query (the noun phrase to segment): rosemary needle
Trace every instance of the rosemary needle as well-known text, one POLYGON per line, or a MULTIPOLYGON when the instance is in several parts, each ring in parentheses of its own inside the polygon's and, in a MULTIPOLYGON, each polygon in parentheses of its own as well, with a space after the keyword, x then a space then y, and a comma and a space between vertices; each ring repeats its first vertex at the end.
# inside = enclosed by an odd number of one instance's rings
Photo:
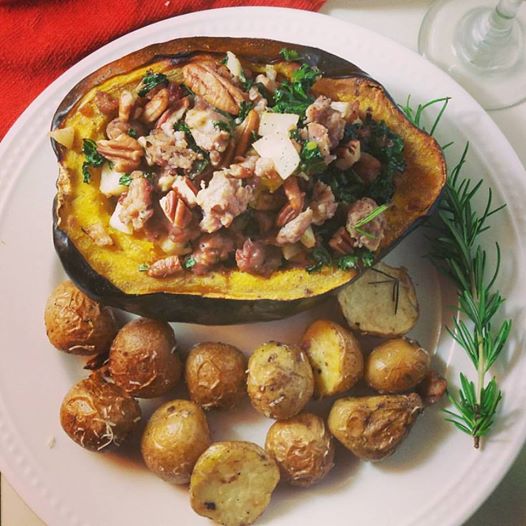
MULTIPOLYGON (((485 206, 480 213, 474 206, 483 187, 483 180, 474 183, 460 175, 468 154, 469 144, 466 145, 459 161, 449 174, 442 200, 432 226, 434 233, 430 258, 437 269, 451 279, 457 287, 457 295, 461 319, 453 318, 453 327, 448 330, 457 343, 466 351, 476 370, 476 381, 470 380, 466 374, 460 373, 460 388, 457 396, 448 391, 449 399, 453 406, 453 410, 446 409, 447 420, 459 429, 473 437, 475 448, 479 448, 481 437, 487 435, 494 422, 502 394, 494 377, 486 383, 487 373, 503 350, 511 329, 511 320, 505 320, 495 327, 494 320, 505 300, 494 287, 500 266, 500 248, 496 242, 496 262, 491 270, 486 250, 482 248, 481 235, 489 229, 488 220, 492 215, 500 211, 505 205, 493 207, 491 187, 489 188, 485 206)), ((411 108, 409 96, 407 102, 401 109, 416 126, 425 129, 421 121, 426 109, 436 104, 441 104, 439 111, 429 132, 434 133, 450 99, 446 98, 435 99, 424 104, 419 104, 416 110, 411 108)))

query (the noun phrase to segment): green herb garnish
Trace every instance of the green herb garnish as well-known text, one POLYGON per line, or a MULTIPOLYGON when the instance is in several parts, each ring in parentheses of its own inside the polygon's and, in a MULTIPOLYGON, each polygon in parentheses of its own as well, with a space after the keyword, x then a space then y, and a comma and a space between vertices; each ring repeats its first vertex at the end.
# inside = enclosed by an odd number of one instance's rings
POLYGON ((356 229, 361 227, 369 223, 389 208, 389 205, 384 204, 377 207, 366 216, 362 218, 353 225, 353 228, 356 229))
POLYGON ((274 94, 274 102, 273 111, 280 113, 294 113, 303 116, 308 106, 314 102, 314 98, 310 92, 312 86, 320 74, 319 70, 303 63, 292 75, 291 80, 285 80, 279 85, 274 94))
POLYGON ((319 174, 325 171, 327 167, 320 152, 318 144, 313 141, 307 141, 302 146, 300 153, 300 158, 301 160, 299 168, 300 170, 308 175, 319 174))
POLYGON ((193 179, 199 175, 209 166, 210 162, 208 157, 204 157, 203 159, 196 160, 193 165, 191 173, 189 175, 190 179, 193 179))
POLYGON ((138 265, 138 271, 141 272, 145 272, 149 270, 150 266, 148 263, 140 263, 142 264, 138 265))
POLYGON ((330 186, 333 193, 337 201, 345 204, 349 204, 363 197, 367 194, 366 187, 364 183, 351 168, 345 171, 338 170, 336 167, 330 165, 325 173, 322 173, 321 180, 330 186))
POLYGON ((102 166, 106 159, 97 151, 97 146, 95 141, 91 139, 83 139, 83 146, 82 150, 84 154, 85 159, 82 165, 83 183, 89 183, 91 179, 90 167, 98 167, 102 166))
MULTIPOLYGON (((189 175, 190 179, 193 179, 202 173, 210 164, 208 152, 200 148, 195 141, 191 133, 189 126, 183 121, 180 121, 174 125, 174 131, 181 131, 185 133, 186 140, 189 148, 200 154, 203 157, 193 162, 192 170, 189 175)), ((219 120, 214 122, 220 122, 219 120)))
POLYGON ((262 97, 266 99, 268 101, 269 105, 273 103, 273 96, 271 92, 265 87, 263 83, 259 82, 255 82, 254 85, 258 90, 262 97))
POLYGON ((286 61, 296 61, 300 59, 300 55, 298 51, 293 49, 286 48, 282 48, 279 53, 282 58, 286 61))
POLYGON ((197 263, 196 259, 192 256, 188 256, 183 262, 183 268, 187 270, 191 269, 197 263))
POLYGON ((240 110, 238 115, 235 119, 235 123, 237 124, 241 124, 245 119, 250 111, 253 109, 254 105, 252 102, 242 101, 240 104, 240 110))
POLYGON ((359 250, 355 253, 346 255, 333 259, 328 250, 325 247, 321 246, 312 250, 309 255, 313 261, 312 265, 305 268, 310 273, 319 271, 323 266, 335 266, 342 270, 348 270, 360 267, 370 267, 374 262, 374 254, 368 250, 364 249, 359 250))
POLYGON ((328 250, 323 247, 317 247, 312 250, 309 255, 314 262, 309 266, 305 268, 308 273, 318 272, 323 266, 332 265, 332 258, 328 250))
POLYGON ((229 133, 232 133, 232 129, 230 123, 224 121, 216 120, 218 121, 213 121, 213 123, 214 127, 218 129, 218 130, 225 131, 229 133))
MULTIPOLYGON (((500 269, 500 249, 497 242, 495 263, 491 265, 479 237, 489 229, 488 219, 506 205, 492 207, 492 192, 490 187, 482 212, 478 212, 474 205, 478 200, 483 181, 474 182, 459 175, 466 161, 469 145, 467 143, 459 161, 450 172, 433 228, 435 232, 430 258, 437 269, 455 283, 461 318, 453 316, 453 328, 448 330, 457 343, 465 350, 477 372, 475 383, 464 374, 460 373, 460 387, 457 397, 449 391, 448 396, 455 410, 446 409, 447 420, 465 433, 473 437, 475 448, 479 448, 481 437, 487 435, 493 426, 502 394, 494 377, 486 383, 486 377, 490 369, 502 352, 510 333, 512 321, 507 319, 494 326, 494 322, 505 300, 494 286, 500 269)), ((435 104, 442 104, 430 130, 434 133, 450 100, 446 97, 419 106, 414 111, 409 105, 409 99, 403 111, 414 124, 423 128, 422 121, 425 110, 435 104)))
POLYGON ((130 173, 125 173, 119 177, 119 184, 124 186, 128 186, 131 184, 132 178, 130 173))
POLYGON ((240 83, 243 90, 248 92, 254 83, 254 80, 246 77, 245 73, 241 70, 240 79, 240 83))
POLYGON ((143 78, 137 88, 137 92, 139 96, 143 97, 150 91, 156 87, 162 84, 167 84, 168 80, 167 76, 162 73, 154 73, 151 71, 147 71, 146 75, 143 78))
POLYGON ((138 136, 137 132, 134 128, 130 128, 128 131, 128 135, 136 139, 138 136))

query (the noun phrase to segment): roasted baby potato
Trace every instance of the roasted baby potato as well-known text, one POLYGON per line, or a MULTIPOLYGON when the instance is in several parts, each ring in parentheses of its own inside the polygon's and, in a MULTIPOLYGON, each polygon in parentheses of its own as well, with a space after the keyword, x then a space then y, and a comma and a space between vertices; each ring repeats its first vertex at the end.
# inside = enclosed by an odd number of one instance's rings
POLYGON ((308 356, 314 375, 314 395, 319 398, 333 395, 347 391, 360 380, 363 375, 364 367, 364 362, 360 345, 352 333, 336 323, 328 320, 318 320, 310 325, 303 336, 301 346, 308 356))
POLYGON ((434 370, 430 370, 422 381, 417 385, 415 390, 421 397, 425 405, 428 406, 435 404, 443 397, 447 390, 447 380, 435 371, 434 370))
POLYGON ((128 395, 119 387, 106 381, 100 373, 94 373, 87 378, 74 385, 66 395, 62 403, 60 411, 60 419, 63 429, 76 443, 89 450, 100 451, 110 446, 119 446, 141 419, 141 411, 138 402, 128 395))
POLYGON ((393 337, 405 334, 411 330, 417 322, 419 311, 415 288, 406 269, 402 267, 398 268, 389 266, 384 263, 379 263, 366 272, 358 279, 339 292, 338 299, 344 315, 351 328, 362 333, 385 337, 393 337))
POLYGON ((112 344, 109 359, 109 370, 114 382, 131 395, 142 398, 150 398, 157 397, 170 391, 177 385, 182 373, 182 364, 176 352, 176 341, 173 331, 168 323, 145 318, 139 318, 128 323, 119 331, 112 344))
POLYGON ((185 377, 190 396, 193 401, 205 409, 229 409, 235 407, 246 394, 246 380, 247 360, 244 354, 234 346, 216 342, 205 342, 194 346, 188 355, 185 366, 185 377))
POLYGON ((412 393, 408 395, 393 395, 362 397, 348 397, 337 400, 332 407, 328 419, 328 425, 331 432, 344 446, 361 459, 374 461, 382 459, 392 454, 407 435, 417 417, 423 410, 424 406, 419 395, 412 393))
POLYGON ((243 526, 251 524, 263 513, 280 478, 279 469, 274 461, 264 450, 254 443, 239 441, 215 442, 199 457, 192 474, 190 485, 191 506, 197 513, 225 526, 243 526))
POLYGON ((60 350, 73 354, 84 355, 92 355, 107 352, 118 329, 116 321, 112 310, 97 303, 81 291, 70 281, 64 281, 56 287, 48 299, 45 309, 45 324, 48 337, 53 346, 60 350))
POLYGON ((251 355, 249 360, 247 385, 249 397, 254 408, 266 416, 279 420, 290 418, 300 412, 313 395, 314 383, 312 370, 306 354, 299 347, 271 341, 264 344, 251 355))
POLYGON ((211 442, 209 430, 205 414, 201 408, 192 402, 185 400, 174 400, 164 404, 155 411, 148 422, 141 441, 141 452, 148 469, 164 480, 176 484, 185 484, 189 482, 192 471, 198 458, 207 448, 211 442))
POLYGON ((381 393, 401 393, 412 389, 424 379, 430 368, 430 357, 427 351, 416 342, 405 338, 395 338, 387 341, 374 348, 366 360, 365 371, 365 379, 372 388, 381 393))
POLYGON ((275 422, 270 428, 267 434, 265 446, 267 452, 278 464, 283 479, 292 485, 306 487, 316 483, 323 479, 333 467, 334 449, 332 437, 328 431, 322 418, 310 413, 302 413, 288 420, 275 422))

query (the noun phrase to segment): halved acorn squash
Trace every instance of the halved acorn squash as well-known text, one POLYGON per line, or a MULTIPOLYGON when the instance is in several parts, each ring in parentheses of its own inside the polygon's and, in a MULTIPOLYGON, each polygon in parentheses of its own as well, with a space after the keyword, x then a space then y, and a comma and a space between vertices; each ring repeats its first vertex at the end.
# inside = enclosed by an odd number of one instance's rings
POLYGON ((118 231, 112 232, 114 246, 98 246, 85 232, 84 227, 97 218, 107 226, 111 213, 107 201, 99 192, 97 184, 84 184, 82 174, 82 138, 102 139, 107 120, 94 107, 94 97, 98 90, 116 94, 125 86, 136 86, 148 69, 163 73, 171 79, 179 79, 184 63, 201 53, 223 56, 226 51, 233 51, 250 69, 261 70, 264 64, 273 63, 285 76, 288 68, 279 53, 282 48, 295 49, 311 64, 318 67, 323 75, 313 86, 314 95, 322 94, 339 101, 359 101, 360 112, 369 112, 376 121, 383 121, 404 140, 405 171, 397 180, 391 205, 385 213, 387 227, 380 247, 374 256, 377 261, 427 216, 438 199, 446 181, 446 168, 441 149, 434 139, 411 124, 405 117, 383 87, 353 64, 318 49, 269 40, 201 37, 180 39, 150 46, 104 66, 77 84, 62 101, 53 119, 52 129, 71 127, 75 128, 75 142, 69 150, 52 141, 60 167, 53 212, 55 248, 66 271, 80 288, 99 301, 138 314, 164 320, 208 324, 226 324, 279 319, 310 308, 358 276, 359 270, 346 271, 327 267, 312 274, 303 269, 278 270, 267 278, 235 270, 211 272, 201 277, 188 272, 159 280, 137 270, 140 264, 152 260, 156 248, 150 241, 129 236, 118 231))

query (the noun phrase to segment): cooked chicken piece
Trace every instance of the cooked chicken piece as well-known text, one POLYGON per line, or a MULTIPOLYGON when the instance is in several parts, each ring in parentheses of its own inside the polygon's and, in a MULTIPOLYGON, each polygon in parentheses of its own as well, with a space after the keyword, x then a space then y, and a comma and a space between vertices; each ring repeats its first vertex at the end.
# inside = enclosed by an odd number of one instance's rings
POLYGON ((195 264, 191 267, 191 271, 196 274, 201 275, 206 274, 212 268, 219 263, 228 259, 232 254, 234 250, 234 245, 233 241, 227 234, 220 232, 203 235, 199 240, 197 250, 192 254, 195 264))
POLYGON ((278 269, 281 264, 282 259, 281 255, 281 251, 278 247, 267 245, 260 241, 253 241, 250 239, 246 239, 241 249, 236 250, 235 256, 237 265, 241 271, 259 275, 268 276, 278 269))
POLYGON ((213 166, 217 166, 221 159, 221 155, 228 147, 230 140, 230 133, 220 128, 215 124, 218 122, 227 122, 227 119, 221 114, 215 111, 206 105, 199 102, 193 108, 187 111, 185 120, 197 145, 201 148, 211 153, 210 159, 213 166))
POLYGON ((238 115, 240 108, 240 103, 245 100, 245 96, 242 90, 236 86, 228 79, 222 76, 216 69, 212 62, 189 63, 183 67, 184 84, 197 95, 203 97, 210 105, 233 115, 238 115))
POLYGON ((338 205, 330 187, 319 180, 314 186, 312 199, 310 206, 313 212, 313 218, 312 223, 316 225, 320 225, 335 215, 338 205))
POLYGON ((353 168, 356 173, 366 184, 370 184, 375 181, 381 172, 382 166, 380 161, 377 158, 365 152, 361 154, 361 155, 358 161, 354 164, 353 168))
POLYGON ((152 216, 154 212, 152 205, 152 196, 153 188, 151 184, 143 175, 139 170, 131 174, 132 179, 127 192, 120 197, 119 202, 121 208, 118 219, 125 225, 131 225, 134 230, 139 230, 143 228, 145 224, 152 216))
POLYGON ((255 172, 255 168, 258 157, 256 156, 249 156, 244 160, 240 162, 230 165, 230 167, 224 170, 229 175, 237 179, 247 179, 253 177, 255 172))
POLYGON ((358 226, 362 220, 371 214, 378 206, 376 202, 371 198, 365 197, 353 203, 350 207, 348 213, 346 227, 347 230, 353 240, 354 247, 358 248, 363 247, 373 251, 377 250, 384 236, 384 232, 386 225, 386 220, 383 212, 370 221, 358 226))
POLYGON ((189 97, 185 97, 178 100, 161 115, 157 121, 155 127, 157 128, 161 128, 167 136, 173 135, 174 131, 174 125, 182 119, 187 110, 190 105, 190 101, 189 97))
POLYGON ((316 122, 312 122, 307 125, 308 140, 316 143, 322 156, 324 161, 327 165, 335 159, 336 157, 330 153, 331 149, 330 141, 328 133, 328 129, 324 126, 316 122))
POLYGON ((331 107, 331 100, 321 94, 306 110, 306 123, 318 123, 323 125, 328 130, 329 146, 331 150, 335 148, 343 138, 345 126, 345 121, 342 117, 341 113, 332 108, 331 107))
POLYGON ((164 133, 163 129, 153 129, 148 136, 139 138, 139 143, 144 147, 146 155, 146 161, 150 166, 155 165, 167 168, 174 171, 179 169, 187 171, 191 169, 194 162, 202 157, 202 155, 189 148, 185 133, 181 131, 175 132, 170 136, 164 133))
POLYGON ((203 218, 200 225, 202 230, 209 233, 217 231, 222 227, 228 227, 232 223, 233 219, 246 210, 249 202, 252 196, 253 191, 251 187, 243 186, 242 181, 229 176, 223 171, 216 171, 213 176, 207 187, 199 191, 197 195, 197 204, 203 209, 203 218))
POLYGON ((196 197, 198 190, 192 182, 188 177, 180 176, 176 176, 173 182, 172 187, 175 191, 179 198, 183 199, 186 205, 191 208, 197 205, 196 197))
POLYGON ((313 211, 308 207, 304 212, 300 213, 297 217, 288 223, 280 229, 276 238, 277 243, 280 245, 295 243, 299 241, 312 222, 313 216, 313 211))

